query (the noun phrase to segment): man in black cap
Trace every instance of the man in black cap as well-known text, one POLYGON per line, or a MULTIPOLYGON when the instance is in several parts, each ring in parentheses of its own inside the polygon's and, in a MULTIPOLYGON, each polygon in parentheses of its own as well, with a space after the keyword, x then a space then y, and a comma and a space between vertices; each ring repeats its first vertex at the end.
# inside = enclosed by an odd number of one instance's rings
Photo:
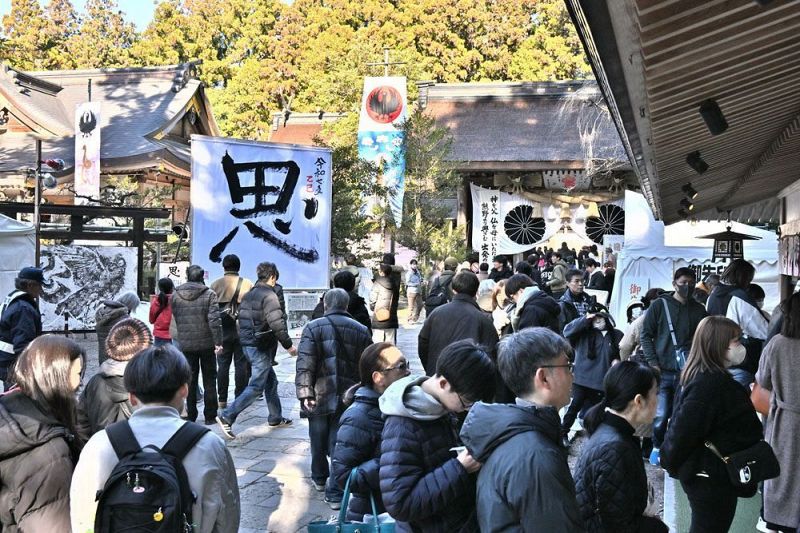
POLYGON ((19 273, 15 281, 15 290, 8 295, 0 307, 0 378, 4 383, 4 390, 8 390, 15 382, 13 376, 9 376, 9 371, 16 361, 21 352, 26 348, 29 343, 41 334, 42 330, 41 316, 38 306, 37 299, 41 294, 44 283, 43 269, 31 267, 25 267, 19 273))

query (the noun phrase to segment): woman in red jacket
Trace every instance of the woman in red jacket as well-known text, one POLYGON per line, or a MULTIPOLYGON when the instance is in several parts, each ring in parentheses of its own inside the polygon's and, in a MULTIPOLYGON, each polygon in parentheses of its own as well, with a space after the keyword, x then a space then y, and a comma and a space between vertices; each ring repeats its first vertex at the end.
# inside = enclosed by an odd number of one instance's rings
POLYGON ((168 278, 163 278, 158 281, 159 294, 152 298, 149 314, 149 322, 154 325, 153 331, 154 345, 159 346, 172 343, 170 332, 169 330, 172 316, 171 303, 171 299, 174 287, 172 280, 168 278))

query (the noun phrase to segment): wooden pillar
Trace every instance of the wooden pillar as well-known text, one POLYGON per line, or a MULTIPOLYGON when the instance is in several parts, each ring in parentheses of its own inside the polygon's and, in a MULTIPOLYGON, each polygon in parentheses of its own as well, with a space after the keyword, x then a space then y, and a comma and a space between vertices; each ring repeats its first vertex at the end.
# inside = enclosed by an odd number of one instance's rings
POLYGON ((144 248, 144 240, 145 236, 144 225, 144 218, 138 217, 133 219, 133 242, 137 249, 137 293, 140 298, 143 294, 144 284, 143 282, 144 278, 143 272, 144 260, 143 256, 144 248))

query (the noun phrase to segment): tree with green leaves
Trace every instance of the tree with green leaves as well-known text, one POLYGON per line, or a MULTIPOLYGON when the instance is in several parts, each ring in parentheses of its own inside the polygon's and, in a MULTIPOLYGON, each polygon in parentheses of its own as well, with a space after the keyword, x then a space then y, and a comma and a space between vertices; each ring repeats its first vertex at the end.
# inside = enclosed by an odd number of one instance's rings
POLYGON ((2 20, 4 43, 4 55, 3 60, 11 62, 13 66, 21 69, 30 70, 46 68, 46 51, 48 47, 47 28, 47 21, 44 16, 44 12, 37 0, 12 0, 10 13, 4 16, 2 20))
POLYGON ((80 31, 69 39, 67 45, 72 56, 78 68, 122 67, 131 65, 131 58, 130 51, 136 37, 136 32, 133 24, 125 20, 124 13, 119 10, 116 0, 87 0, 85 7, 85 16, 81 17, 80 31))

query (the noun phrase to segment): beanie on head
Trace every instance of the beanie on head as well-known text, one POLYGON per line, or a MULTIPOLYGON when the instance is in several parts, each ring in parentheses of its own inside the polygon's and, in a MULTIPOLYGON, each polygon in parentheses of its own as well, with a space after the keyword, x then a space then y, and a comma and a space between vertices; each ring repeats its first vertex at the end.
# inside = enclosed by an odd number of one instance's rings
POLYGON ((153 337, 147 326, 140 320, 133 318, 125 318, 114 325, 110 331, 106 340, 106 352, 109 358, 119 361, 127 361, 133 358, 136 354, 152 345, 153 341, 153 337))

